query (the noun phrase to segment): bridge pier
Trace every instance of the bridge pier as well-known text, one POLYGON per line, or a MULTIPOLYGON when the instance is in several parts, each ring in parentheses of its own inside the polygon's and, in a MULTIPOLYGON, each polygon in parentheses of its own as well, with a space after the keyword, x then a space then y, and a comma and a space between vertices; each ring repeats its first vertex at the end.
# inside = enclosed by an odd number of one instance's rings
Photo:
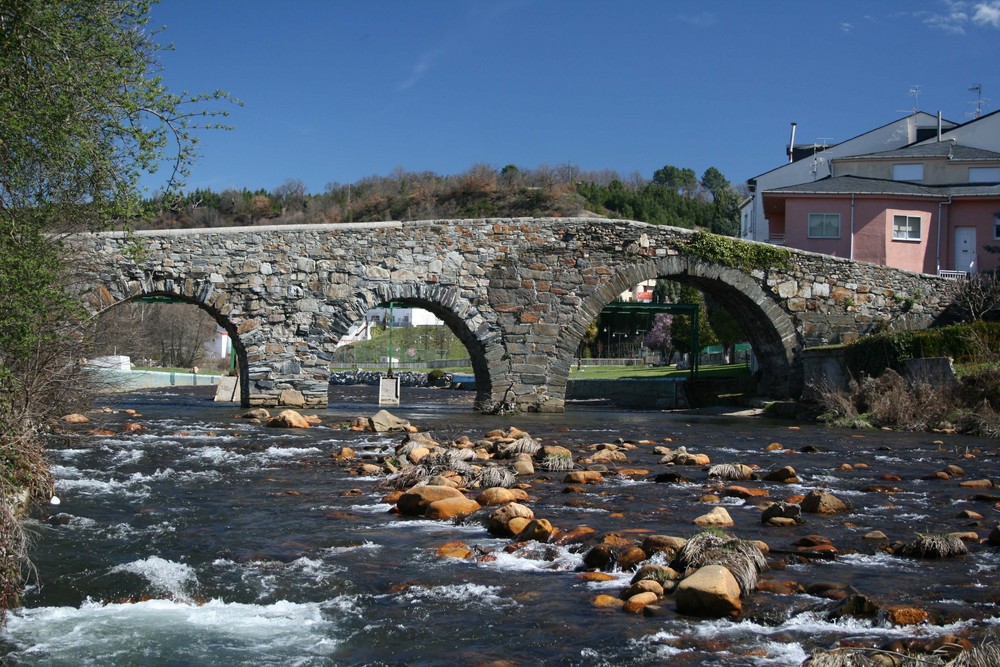
POLYGON ((251 407, 289 407, 322 408, 328 405, 329 367, 330 354, 323 349, 323 342, 306 338, 290 336, 279 327, 260 325, 255 321, 246 322, 238 328, 241 346, 244 350, 245 366, 241 371, 247 385, 242 402, 251 407))

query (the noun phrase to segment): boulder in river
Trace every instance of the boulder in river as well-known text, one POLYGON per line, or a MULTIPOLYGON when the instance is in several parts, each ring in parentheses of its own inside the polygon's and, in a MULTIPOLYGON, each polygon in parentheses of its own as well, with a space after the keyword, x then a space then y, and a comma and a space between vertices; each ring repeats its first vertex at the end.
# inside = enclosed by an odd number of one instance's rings
POLYGON ((784 502, 775 502, 765 508, 761 516, 761 523, 766 525, 779 526, 789 526, 801 524, 803 521, 801 515, 802 508, 799 504, 784 502))
POLYGON ((740 595, 740 587, 736 579, 728 569, 720 565, 708 565, 698 569, 695 573, 681 581, 675 593, 677 611, 683 614, 711 617, 737 616, 743 607, 740 595))
POLYGON ((519 503, 512 502, 500 506, 491 513, 486 520, 486 525, 487 529, 491 534, 503 536, 508 536, 512 534, 509 525, 512 519, 517 518, 523 518, 529 521, 535 518, 532 510, 528 507, 519 503))
POLYGON ((806 512, 826 515, 830 515, 848 511, 849 507, 845 502, 828 492, 813 490, 806 495, 801 503, 801 509, 806 512))
POLYGON ((280 428, 310 428, 310 424, 302 415, 295 411, 290 409, 285 409, 277 415, 269 419, 266 423, 267 427, 280 428))
POLYGON ((408 490, 402 494, 397 502, 397 506, 401 514, 411 516, 422 516, 429 505, 436 501, 448 498, 465 497, 462 493, 456 489, 449 486, 427 485, 419 485, 408 490))
POLYGON ((379 410, 376 414, 369 418, 371 430, 381 433, 388 432, 400 432, 409 431, 411 426, 407 420, 395 416, 385 410, 379 410))
POLYGON ((443 498, 432 502, 426 507, 425 514, 426 518, 437 520, 448 520, 467 516, 479 510, 481 507, 476 501, 468 498, 461 494, 458 496, 443 498))
POLYGON ((730 527, 736 525, 726 509, 722 507, 715 507, 709 512, 692 520, 694 524, 704 527, 730 527))

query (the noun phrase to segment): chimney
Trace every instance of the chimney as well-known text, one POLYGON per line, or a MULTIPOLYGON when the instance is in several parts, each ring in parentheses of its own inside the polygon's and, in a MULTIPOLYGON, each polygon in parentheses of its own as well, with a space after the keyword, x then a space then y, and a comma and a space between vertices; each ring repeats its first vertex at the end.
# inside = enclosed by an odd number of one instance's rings
POLYGON ((792 121, 791 126, 791 132, 789 145, 788 150, 789 163, 794 162, 794 145, 797 123, 792 121))

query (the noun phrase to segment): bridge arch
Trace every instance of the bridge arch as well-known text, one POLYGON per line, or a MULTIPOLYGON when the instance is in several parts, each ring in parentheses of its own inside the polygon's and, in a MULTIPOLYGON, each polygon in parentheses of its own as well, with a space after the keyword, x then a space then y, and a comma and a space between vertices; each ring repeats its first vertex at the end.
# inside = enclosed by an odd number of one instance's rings
MULTIPOLYGON (((415 307, 430 311, 443 321, 465 347, 471 361, 476 381, 477 405, 484 405, 491 400, 495 378, 491 366, 497 355, 492 353, 494 346, 490 344, 501 337, 500 328, 486 320, 475 305, 462 290, 456 287, 430 283, 403 282, 399 283, 376 283, 360 291, 348 306, 352 321, 363 317, 369 309, 392 303, 415 307)), ((346 332, 345 328, 334 332, 340 337, 346 332)))
POLYGON ((112 294, 122 295, 118 290, 113 291, 107 286, 102 286, 93 292, 87 302, 89 312, 96 317, 113 309, 147 297, 163 297, 175 302, 187 304, 197 307, 209 314, 221 328, 226 331, 230 339, 236 359, 237 372, 241 405, 246 406, 250 404, 250 392, 248 354, 247 349, 238 332, 238 325, 229 318, 226 309, 220 309, 213 300, 205 300, 212 290, 196 289, 192 280, 185 283, 177 285, 175 289, 153 288, 145 289, 135 283, 127 292, 125 298, 115 298, 112 294))
POLYGON ((764 360, 758 388, 765 394, 782 396, 791 394, 800 388, 802 379, 801 369, 796 363, 796 355, 801 346, 793 319, 753 277, 742 271, 690 257, 668 256, 630 264, 616 271, 581 304, 577 316, 567 330, 571 335, 567 336, 553 372, 558 378, 567 379, 578 346, 590 324, 607 305, 637 284, 653 279, 667 279, 697 288, 717 301, 740 325, 759 359, 764 360))

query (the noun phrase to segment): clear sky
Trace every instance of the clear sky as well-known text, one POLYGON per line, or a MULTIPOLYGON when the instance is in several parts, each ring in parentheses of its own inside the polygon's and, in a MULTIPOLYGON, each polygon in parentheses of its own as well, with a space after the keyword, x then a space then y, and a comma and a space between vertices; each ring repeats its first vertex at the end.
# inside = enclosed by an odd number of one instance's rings
POLYGON ((895 2, 728 0, 294 0, 164 0, 152 10, 151 27, 166 26, 158 38, 176 49, 162 55, 165 79, 174 91, 204 92, 222 88, 246 103, 229 117, 235 129, 206 136, 189 187, 273 189, 288 179, 301 179, 312 193, 322 192, 328 183, 345 183, 402 169, 455 175, 480 162, 498 168, 511 163, 525 169, 570 163, 584 170, 609 169, 647 177, 665 164, 692 168, 699 175, 714 165, 735 185, 782 164, 792 120, 798 123, 796 143, 839 142, 904 116, 916 107, 957 122, 971 120, 977 94, 969 88, 981 84, 986 113, 1000 108, 1000 0, 908 0, 895 2))

